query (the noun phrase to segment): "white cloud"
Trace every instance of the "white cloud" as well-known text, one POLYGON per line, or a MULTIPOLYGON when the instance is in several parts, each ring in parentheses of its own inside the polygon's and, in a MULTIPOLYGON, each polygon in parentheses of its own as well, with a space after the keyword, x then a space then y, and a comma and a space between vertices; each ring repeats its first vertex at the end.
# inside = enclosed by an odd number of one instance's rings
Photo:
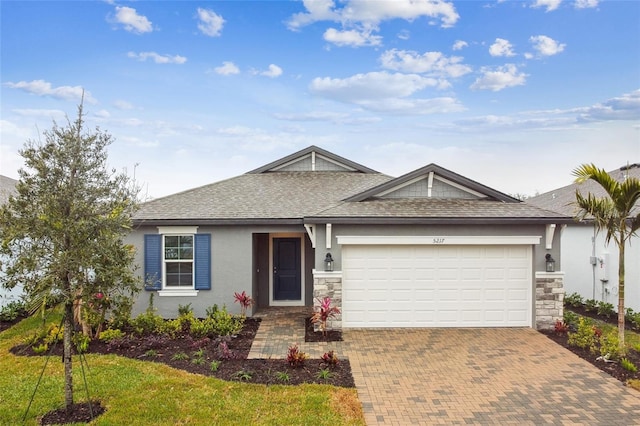
POLYGON ((468 47, 468 43, 466 41, 460 40, 456 40, 452 48, 453 48, 454 52, 456 50, 460 50, 466 47, 468 47))
POLYGON ((576 0, 574 5, 576 9, 590 8, 594 8, 598 6, 599 2, 599 0, 576 0))
POLYGON ((221 66, 214 68, 214 72, 221 75, 232 75, 239 74, 240 72, 239 68, 232 62, 228 61, 223 61, 223 63, 221 66))
POLYGON ((113 102, 114 107, 121 110, 129 110, 133 109, 133 105, 129 102, 122 100, 117 100, 113 102))
POLYGON ((563 1, 561 0, 535 0, 533 5, 532 6, 532 7, 537 8, 545 7, 547 12, 549 12, 557 9, 561 3, 563 1))
POLYGON ((283 72, 282 68, 274 64, 270 64, 267 70, 260 72, 259 73, 259 74, 267 77, 274 78, 279 77, 283 72))
POLYGON ((471 67, 461 63, 464 58, 455 56, 447 57, 440 52, 426 52, 421 55, 416 52, 403 50, 391 49, 383 53, 380 58, 383 67, 389 69, 405 72, 414 73, 423 73, 434 76, 451 77, 455 78, 466 74, 472 71, 471 67))
POLYGON ((608 100, 602 103, 582 109, 578 119, 581 121, 599 121, 622 120, 637 120, 640 116, 640 89, 636 91, 614 98, 608 100))
POLYGON ((318 21, 331 21, 340 22, 340 13, 333 10, 335 4, 333 0, 303 0, 303 4, 307 12, 303 12, 294 14, 287 23, 288 28, 292 30, 297 30, 302 27, 318 21))
POLYGON ((513 47, 509 41, 505 39, 500 38, 496 38, 495 42, 490 46, 489 51, 490 55, 495 57, 499 57, 503 56, 510 57, 516 55, 513 51, 513 47))
POLYGON ((199 21, 198 26, 197 26, 200 31, 207 36, 216 37, 220 36, 224 25, 225 21, 222 16, 218 15, 214 11, 202 8, 198 8, 197 13, 199 21))
POLYGON ((372 72, 365 74, 359 74, 343 79, 333 79, 329 77, 315 78, 310 85, 310 90, 314 93, 329 98, 345 102, 358 102, 373 99, 388 99, 409 96, 418 91, 428 87, 434 87, 438 85, 438 80, 424 77, 416 74, 408 74, 381 72, 372 72))
POLYGON ((125 30, 137 34, 141 34, 154 31, 153 30, 152 22, 150 21, 144 16, 137 14, 136 9, 124 6, 116 6, 116 14, 113 20, 115 23, 122 24, 125 30))
POLYGON ((152 59, 155 63, 160 64, 183 64, 187 62, 187 58, 179 55, 173 55, 175 56, 167 55, 162 55, 155 52, 142 52, 138 53, 132 52, 128 52, 127 56, 130 58, 136 59, 140 61, 145 61, 148 59, 152 59))
MULTIPOLYGON (((561 44, 549 37, 544 35, 530 37, 530 41, 533 45, 533 48, 537 51, 539 56, 550 56, 555 55, 563 51, 567 44, 561 44)), ((530 59, 532 55, 526 55, 527 58, 530 59)))
POLYGON ((103 109, 98 111, 96 111, 93 115, 99 118, 108 118, 112 115, 107 110, 103 109))
POLYGON ((273 113, 274 118, 285 121, 302 122, 329 122, 341 125, 359 125, 375 123, 382 121, 379 117, 354 117, 348 114, 328 111, 311 111, 313 112, 299 113, 273 113))
POLYGON ((340 46, 369 45, 379 45, 381 41, 381 36, 372 36, 371 32, 378 31, 378 24, 384 21, 398 19, 412 21, 421 17, 432 18, 432 24, 439 23, 441 27, 451 27, 458 21, 459 16, 452 3, 442 0, 410 0, 376 1, 347 0, 341 1, 338 7, 333 0, 303 0, 306 11, 292 15, 287 23, 288 29, 296 31, 307 25, 317 22, 326 21, 340 23, 343 27, 342 31, 333 29, 324 33, 325 40, 332 42, 338 41, 340 46), (367 40, 367 44, 355 44, 358 36, 367 40))
POLYGON ((505 65, 494 69, 487 67, 482 68, 481 71, 483 75, 477 79, 470 87, 473 90, 486 90, 499 91, 509 87, 512 87, 525 84, 527 75, 523 73, 519 73, 516 66, 513 64, 507 64, 505 65))
POLYGON ((328 28, 323 35, 323 39, 338 46, 362 47, 363 46, 376 46, 381 44, 382 37, 380 36, 370 34, 372 30, 345 30, 341 31, 333 28, 328 28))
POLYGON ((19 89, 29 93, 41 96, 48 96, 53 98, 65 100, 80 101, 84 92, 84 100, 89 103, 95 104, 97 102, 92 96, 90 92, 86 91, 80 86, 66 86, 52 87, 51 83, 41 80, 34 80, 30 82, 22 81, 16 83, 8 82, 3 84, 4 86, 15 89, 19 89))
POLYGON ((366 74, 359 74, 343 79, 334 79, 327 77, 314 79, 309 86, 310 91, 317 95, 340 102, 355 104, 367 110, 395 114, 425 114, 442 113, 465 110, 463 106, 455 99, 446 97, 429 99, 408 98, 420 90, 430 87, 437 87, 442 84, 441 80, 421 76, 417 74, 410 74, 379 72, 371 72, 366 74))
POLYGON ((397 34, 397 37, 402 40, 409 40, 410 38, 410 33, 408 30, 404 29, 397 34))
POLYGON ((460 112, 466 109, 459 101, 454 98, 448 97, 438 97, 440 98, 422 99, 399 98, 379 100, 371 100, 360 102, 359 105, 371 111, 405 115, 411 114, 416 115, 438 114, 445 113, 460 112))

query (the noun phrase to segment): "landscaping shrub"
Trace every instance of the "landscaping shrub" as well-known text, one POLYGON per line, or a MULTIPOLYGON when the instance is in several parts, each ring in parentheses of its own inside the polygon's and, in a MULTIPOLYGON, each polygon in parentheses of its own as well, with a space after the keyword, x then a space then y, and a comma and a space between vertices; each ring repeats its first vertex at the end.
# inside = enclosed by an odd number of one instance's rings
POLYGON ((614 314, 616 313, 615 309, 613 304, 604 302, 600 301, 602 302, 598 302, 597 313, 599 315, 605 316, 605 317, 609 318, 614 314))
POLYGON ((583 303, 583 297, 579 295, 579 294, 575 292, 567 296, 565 296, 564 301, 565 306, 570 306, 576 308, 581 307, 583 303))
POLYGON ((577 327, 579 319, 579 315, 571 311, 567 310, 565 310, 563 314, 563 319, 565 324, 566 324, 570 327, 568 328, 574 329, 577 327))
POLYGON ((569 328, 567 324, 563 321, 557 319, 554 328, 554 330, 556 334, 563 335, 567 333, 569 328))
POLYGON ((568 333, 568 344, 574 346, 590 350, 594 353, 596 353, 597 345, 597 340, 593 324, 590 320, 580 316, 576 331, 568 333))
POLYGON ((301 367, 304 363, 307 358, 308 360, 308 355, 304 352, 300 351, 298 345, 296 344, 289 347, 286 359, 290 366, 295 367, 301 367))
POLYGON ((335 352, 334 351, 330 351, 325 353, 321 356, 321 360, 326 364, 330 366, 334 366, 338 364, 339 360, 335 352))
POLYGON ((600 350, 600 354, 608 359, 613 360, 617 360, 620 356, 620 351, 619 340, 617 330, 612 330, 604 335, 603 333, 599 338, 600 350))
POLYGON ((241 293, 234 292, 234 303, 239 303, 241 307, 241 315, 245 316, 246 314, 247 309, 251 307, 254 303, 254 301, 251 297, 247 295, 245 291, 241 291, 243 292, 241 293))
POLYGON ((0 309, 0 321, 5 322, 10 322, 14 321, 21 316, 26 316, 27 312, 26 306, 26 302, 22 301, 12 301, 0 309))
POLYGON ((166 332, 170 328, 161 316, 157 315, 153 309, 148 309, 132 320, 132 326, 135 332, 140 335, 147 334, 157 334, 166 332))
POLYGON ((625 358, 622 358, 621 361, 621 366, 626 370, 633 373, 637 372, 637 368, 632 362, 625 358))
POLYGON ((331 307, 331 298, 326 297, 322 299, 318 298, 319 305, 315 308, 315 312, 311 318, 311 322, 314 324, 319 324, 323 335, 326 335, 327 327, 327 321, 332 318, 341 313, 337 307, 331 307))
POLYGON ((236 335, 241 331, 244 324, 244 317, 240 316, 234 316, 227 311, 225 306, 223 308, 217 310, 208 318, 213 321, 213 333, 216 335, 223 336, 236 335))
POLYGON ((585 311, 590 312, 595 312, 597 309, 598 305, 598 301, 597 301, 593 299, 587 299, 586 301, 585 299, 584 305, 585 311))
POLYGON ((123 337, 125 335, 124 334, 120 329, 116 329, 108 328, 101 333, 99 339, 100 340, 106 343, 108 343, 115 339, 119 339, 123 337))

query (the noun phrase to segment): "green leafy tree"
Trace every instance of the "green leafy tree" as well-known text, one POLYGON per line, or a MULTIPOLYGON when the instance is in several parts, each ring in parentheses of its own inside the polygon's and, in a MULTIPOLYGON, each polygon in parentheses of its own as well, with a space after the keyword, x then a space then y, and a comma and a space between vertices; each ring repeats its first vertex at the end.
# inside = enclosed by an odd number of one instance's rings
POLYGON ((54 121, 52 129, 43 133, 44 141, 27 141, 20 152, 25 162, 25 167, 20 170, 16 194, 0 210, 0 252, 7 260, 2 263, 2 287, 12 288, 21 283, 29 300, 39 301, 44 307, 48 298, 60 301, 64 310, 63 354, 65 382, 64 391, 66 408, 73 406, 72 358, 72 332, 77 325, 74 320, 74 306, 91 301, 101 300, 107 295, 114 294, 116 299, 124 294, 134 295, 141 286, 134 274, 133 262, 134 248, 123 243, 131 227, 131 217, 137 206, 135 185, 125 174, 107 168, 107 147, 112 141, 111 136, 97 128, 93 131, 86 131, 81 102, 76 121, 67 120, 67 126, 59 127, 54 121))
POLYGON ((605 191, 607 195, 603 197, 597 197, 589 192, 585 197, 577 189, 576 194, 576 203, 579 208, 576 218, 580 220, 593 219, 597 230, 606 232, 605 240, 608 245, 612 238, 619 250, 618 287, 618 332, 620 348, 624 352, 625 307, 625 246, 640 227, 640 212, 633 214, 638 205, 640 197, 640 179, 629 177, 620 183, 603 169, 598 169, 594 164, 580 166, 573 172, 577 183, 592 180, 599 184, 605 191))

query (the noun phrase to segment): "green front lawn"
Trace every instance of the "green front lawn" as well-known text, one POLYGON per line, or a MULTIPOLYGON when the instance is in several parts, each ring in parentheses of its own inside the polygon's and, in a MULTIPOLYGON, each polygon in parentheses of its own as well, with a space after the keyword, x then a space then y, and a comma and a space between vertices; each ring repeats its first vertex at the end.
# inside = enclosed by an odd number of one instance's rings
MULTIPOLYGON (((363 425, 364 421, 355 389, 338 388, 326 385, 270 386, 227 382, 174 369, 163 364, 129 359, 112 355, 90 355, 86 356, 90 370, 87 374, 91 399, 99 399, 107 411, 92 423, 96 425, 139 424, 170 425, 252 424, 287 425, 304 424, 325 425, 363 425)), ((45 362, 45 357, 14 356, 8 349, 20 343, 38 327, 38 318, 29 318, 0 334, 0 424, 20 424, 45 362)), ((60 357, 51 357, 25 423, 34 426, 44 414, 63 405, 63 372, 60 357)), ((86 400, 79 357, 74 357, 74 380, 76 401, 86 400)))

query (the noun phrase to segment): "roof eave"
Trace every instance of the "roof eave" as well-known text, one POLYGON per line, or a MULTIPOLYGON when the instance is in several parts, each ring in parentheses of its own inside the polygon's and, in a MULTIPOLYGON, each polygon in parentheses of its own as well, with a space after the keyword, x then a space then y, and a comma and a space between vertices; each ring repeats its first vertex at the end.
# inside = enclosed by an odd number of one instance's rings
POLYGON ((133 219, 133 227, 150 226, 223 226, 227 225, 232 226, 263 225, 304 225, 303 219, 299 218, 249 218, 217 219, 214 218, 210 219, 133 219))
POLYGON ((306 217, 303 224, 368 224, 391 225, 499 225, 512 225, 516 224, 523 225, 558 224, 563 224, 576 223, 572 218, 564 217, 547 217, 543 218, 531 217, 514 218, 494 217, 446 217, 442 218, 434 217, 306 217))

